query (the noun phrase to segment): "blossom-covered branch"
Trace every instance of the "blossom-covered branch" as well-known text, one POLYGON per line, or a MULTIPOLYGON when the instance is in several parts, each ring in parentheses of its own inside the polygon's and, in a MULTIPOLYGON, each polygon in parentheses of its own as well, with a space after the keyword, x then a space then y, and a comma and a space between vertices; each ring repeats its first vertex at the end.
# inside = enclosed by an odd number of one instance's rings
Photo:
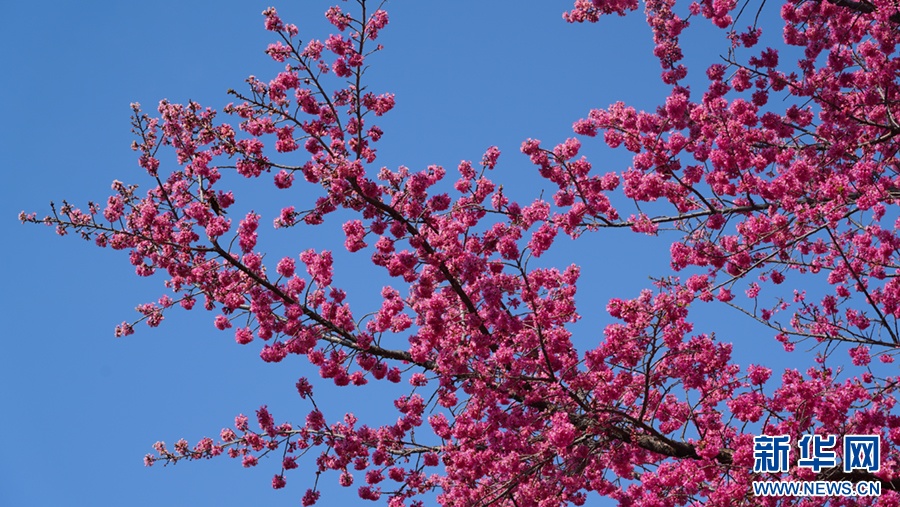
MULTIPOLYGON (((162 275, 171 294, 139 306, 140 320, 156 327, 176 304, 190 311, 200 299, 219 330, 233 329, 235 342, 257 349, 266 363, 304 358, 322 380, 297 379, 297 394, 311 407, 304 420, 278 423, 265 405, 256 411, 257 431, 242 414, 215 439, 155 445, 146 465, 229 456, 256 467, 263 456, 280 456, 271 485, 280 490, 292 476, 307 484, 303 505, 319 500, 318 477, 329 471, 364 499, 418 505, 431 493, 443 506, 583 504, 593 492, 625 505, 849 505, 839 498, 753 498, 751 482, 763 479, 877 481, 885 490, 880 498, 853 499, 853 505, 897 505, 900 419, 895 412, 897 379, 892 364, 900 342, 900 223, 895 205, 900 194, 896 110, 900 100, 897 11, 893 1, 783 1, 780 24, 757 17, 745 30, 740 17, 747 6, 731 0, 647 0, 643 3, 668 95, 652 113, 619 102, 593 110, 573 125, 575 136, 550 147, 525 139, 520 150, 536 167, 537 179, 556 189, 552 198, 515 203, 497 183, 500 149, 490 147, 477 162, 461 161, 453 182, 444 166, 378 168, 379 119, 395 106, 394 94, 370 91, 365 72, 382 48, 378 40, 389 19, 382 7, 359 0, 351 10, 332 6, 325 14, 336 34, 305 40, 271 8, 263 12, 265 27, 278 38, 265 52, 284 68, 268 82, 252 76, 220 113, 193 102, 181 105, 162 100, 154 118, 133 104, 138 163, 146 173, 146 190, 116 181, 105 207, 90 203, 85 212, 67 203, 43 218, 23 212, 21 221, 44 224, 126 252, 138 276, 162 275), (550 267, 546 256, 559 235, 607 234, 614 227, 656 237, 670 253, 672 273, 651 273, 656 281, 638 294, 609 300, 605 329, 576 340, 578 266, 550 267), (754 435, 788 435, 794 442, 806 434, 880 436, 882 466, 878 471, 808 470, 793 460, 782 474, 754 472, 754 435), (704 333, 689 312, 700 304, 713 304, 770 332, 789 354, 804 339, 818 353, 804 371, 738 363, 732 356, 729 329, 704 333), (340 220, 345 249, 394 280, 380 289, 380 308, 361 308, 336 282, 333 252, 309 248, 301 232, 330 227, 329 220, 340 220), (314 387, 325 381, 346 389, 384 381, 408 386, 384 410, 397 412, 397 422, 370 426, 351 412, 327 415, 315 402, 314 387), (271 201, 284 203, 271 224, 301 250, 279 259, 267 258, 259 242, 263 222, 240 180, 271 186, 271 201), (698 77, 689 73, 680 37, 694 23, 708 23, 722 34, 724 56, 698 77), (599 173, 581 149, 592 138, 632 153, 631 167, 599 173), (764 30, 780 33, 785 45, 800 48, 795 63, 774 47, 761 48, 764 30), (175 152, 173 165, 161 160, 165 152, 175 152)), ((638 0, 577 0, 563 18, 570 22, 595 22, 607 14, 630 15, 638 0)), ((116 335, 132 335, 137 322, 123 322, 116 335)))

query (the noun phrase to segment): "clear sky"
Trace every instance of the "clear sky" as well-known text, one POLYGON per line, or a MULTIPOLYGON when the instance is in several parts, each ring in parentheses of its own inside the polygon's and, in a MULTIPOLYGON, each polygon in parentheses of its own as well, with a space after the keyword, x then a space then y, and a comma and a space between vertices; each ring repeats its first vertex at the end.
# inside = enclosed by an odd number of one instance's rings
MULTIPOLYGON (((4 345, 0 358, 0 432, 4 436, 0 464, 0 506, 86 505, 177 506, 208 505, 296 505, 314 477, 310 470, 289 473, 287 489, 274 492, 268 484, 279 468, 275 460, 262 460, 256 469, 243 469, 237 460, 222 459, 146 469, 141 460, 154 442, 214 436, 239 413, 250 414, 267 403, 278 420, 300 420, 308 409, 292 388, 298 375, 315 375, 302 357, 269 366, 258 359, 258 343, 243 347, 212 326, 213 312, 170 312, 160 329, 138 327, 136 336, 114 339, 114 325, 137 317, 133 307, 163 295, 162 278, 137 279, 125 253, 97 248, 74 237, 59 238, 48 228, 21 225, 15 217, 22 210, 46 213, 50 199, 84 206, 89 199, 104 203, 113 180, 147 184, 130 147, 129 102, 141 102, 150 113, 162 97, 174 102, 193 100, 218 109, 230 101, 226 89, 240 89, 250 73, 268 81, 281 68, 262 53, 273 36, 263 30, 262 10, 270 3, 250 0, 124 2, 51 0, 39 2, 5 2, 1 19, 0 139, 2 256, 4 345)), ((504 153, 494 178, 522 202, 531 202, 545 185, 518 146, 529 137, 553 144, 572 136, 571 125, 590 110, 619 100, 650 110, 665 98, 648 30, 640 13, 587 26, 568 26, 560 17, 572 1, 470 1, 387 3, 391 21, 380 40, 386 49, 371 60, 370 90, 396 93, 397 107, 383 120, 379 164, 417 168, 438 163, 452 170, 461 159, 479 160, 486 147, 497 144, 504 153)), ((619 231, 600 234, 575 243, 561 238, 548 261, 563 267, 575 261, 585 267, 579 291, 579 343, 596 343, 607 318, 602 310, 610 296, 634 297, 651 275, 668 275, 667 242, 619 231)), ((305 0, 276 5, 285 20, 299 25, 302 39, 325 38, 332 30, 321 15, 333 2, 305 0)), ((711 317, 710 326, 725 340, 733 333, 740 365, 762 358, 773 341, 763 329, 754 336, 728 326, 735 315, 711 317)), ((364 417, 393 419, 390 402, 341 390, 340 397, 326 400, 333 420, 349 409, 364 417)), ((363 262, 339 254, 336 283, 351 292, 378 294, 363 262)), ((271 235, 273 243, 297 253, 318 241, 340 251, 339 223, 333 220, 316 238, 271 235)), ((593 161, 600 170, 626 168, 630 162, 625 153, 604 151, 593 140, 593 161)), ((355 489, 336 491, 337 474, 320 479, 326 506, 356 496, 355 489)), ((258 192, 239 204, 268 212, 264 198, 275 187, 260 180, 258 192)), ((162 164, 174 163, 169 152, 162 164)))

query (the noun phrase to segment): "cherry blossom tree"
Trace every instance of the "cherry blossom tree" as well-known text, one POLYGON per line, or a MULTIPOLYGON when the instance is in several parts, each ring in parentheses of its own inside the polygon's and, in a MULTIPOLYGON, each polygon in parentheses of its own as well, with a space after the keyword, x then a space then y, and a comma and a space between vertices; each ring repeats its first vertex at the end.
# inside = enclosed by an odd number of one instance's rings
MULTIPOLYGON (((269 363, 305 357, 321 378, 298 378, 296 388, 308 413, 298 420, 259 408, 252 417, 240 415, 214 438, 155 445, 146 465, 230 455, 246 466, 273 466, 272 487, 303 483, 303 506, 318 501, 318 475, 357 489, 360 498, 414 505, 433 492, 442 505, 581 506, 593 491, 625 505, 900 505, 900 418, 895 412, 897 378, 891 364, 900 344, 900 235, 898 142, 900 8, 894 0, 783 0, 779 24, 759 16, 760 2, 645 0, 643 4, 668 94, 651 113, 617 102, 574 122, 574 136, 551 146, 530 138, 520 148, 553 188, 553 197, 514 203, 490 177, 501 153, 495 147, 455 168, 379 168, 379 119, 396 104, 392 93, 368 89, 365 72, 376 60, 388 14, 363 0, 325 12, 336 33, 321 39, 284 22, 271 7, 262 14, 275 39, 265 52, 285 69, 268 81, 252 77, 221 112, 196 104, 160 103, 155 117, 133 104, 134 149, 147 176, 141 186, 116 181, 106 205, 90 203, 84 211, 64 202, 45 217, 22 213, 22 221, 53 225, 60 235, 74 233, 101 246, 127 251, 138 276, 165 276, 168 294, 138 307, 141 321, 155 328, 172 309, 202 307, 215 315, 212 322, 269 363), (602 235, 610 228, 625 228, 668 246, 673 273, 659 273, 644 291, 607 302, 608 324, 592 346, 579 351, 573 344, 578 266, 548 267, 541 258, 560 236, 602 235), (791 462, 786 473, 754 472, 754 435, 790 435, 792 443, 808 435, 880 435, 881 469, 875 473, 832 466, 814 471, 791 462), (713 305, 761 326, 790 354, 798 343, 815 352, 803 368, 775 371, 763 364, 739 366, 728 343, 695 329, 689 313, 700 305, 713 305), (351 308, 346 291, 335 284, 332 252, 302 246, 305 232, 342 224, 344 248, 394 280, 381 290, 381 308, 351 308), (371 425, 349 413, 330 421, 316 403, 315 389, 323 382, 349 390, 377 382, 405 386, 388 410, 399 414, 395 424, 371 425), (882 496, 871 498, 754 498, 751 482, 776 478, 881 483, 882 496), (691 90, 680 37, 694 26, 712 27, 721 37, 723 58, 693 69, 691 90), (284 203, 279 216, 235 215, 239 176, 271 188, 271 199, 284 203), (601 173, 580 152, 582 143, 601 143, 633 153, 631 166, 601 173), (296 236, 300 251, 280 259, 267 258, 257 242, 267 222, 296 236), (774 33, 778 48, 760 43, 774 33), (167 163, 161 152, 174 152, 176 163, 167 163)), ((635 16, 638 0, 577 0, 564 20, 589 24, 611 14, 635 16)), ((116 336, 131 335, 137 321, 117 326, 116 336)))

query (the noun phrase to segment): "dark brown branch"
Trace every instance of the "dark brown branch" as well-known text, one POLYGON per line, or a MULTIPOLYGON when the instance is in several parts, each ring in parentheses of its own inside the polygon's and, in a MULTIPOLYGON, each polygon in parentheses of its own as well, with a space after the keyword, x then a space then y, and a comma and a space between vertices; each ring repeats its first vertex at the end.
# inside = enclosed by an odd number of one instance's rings
POLYGON ((866 481, 875 481, 881 483, 883 489, 894 491, 900 491, 900 478, 889 480, 880 478, 869 472, 865 472, 858 470, 849 472, 845 472, 841 466, 836 466, 824 470, 818 474, 817 479, 829 481, 849 481, 855 483, 866 481))
MULTIPOLYGON (((875 7, 870 3, 864 0, 863 1, 847 0, 826 0, 830 3, 834 5, 851 9, 861 13, 871 14, 875 12, 875 7)), ((900 24, 900 12, 892 14, 889 18, 890 21, 900 24)))
POLYGON ((332 322, 315 312, 286 293, 267 279, 249 269, 219 245, 217 241, 210 240, 216 253, 234 267, 249 277, 256 283, 270 291, 287 304, 299 305, 304 315, 332 333, 340 337, 337 341, 339 345, 387 359, 405 361, 432 370, 436 367, 432 361, 420 362, 415 361, 410 353, 405 351, 385 349, 371 344, 366 350, 359 346, 354 336, 338 327, 332 322))

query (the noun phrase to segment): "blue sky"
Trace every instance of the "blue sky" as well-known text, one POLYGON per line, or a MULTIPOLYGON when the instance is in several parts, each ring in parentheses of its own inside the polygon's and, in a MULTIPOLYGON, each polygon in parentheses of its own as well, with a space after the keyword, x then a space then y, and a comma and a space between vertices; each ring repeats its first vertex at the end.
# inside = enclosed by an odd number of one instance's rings
MULTIPOLYGON (((273 36, 263 30, 261 12, 269 4, 253 1, 7 2, 0 26, 4 77, 0 82, 5 121, 0 122, 0 163, 7 181, 1 188, 0 225, 6 246, 2 252, 5 351, 0 355, 0 431, 4 436, 4 459, 0 460, 0 505, 71 505, 296 505, 314 475, 301 471, 288 476, 288 489, 276 492, 267 485, 279 466, 271 459, 248 471, 229 458, 146 469, 141 460, 154 442, 214 436, 239 413, 248 414, 267 403, 278 420, 302 418, 308 409, 292 388, 297 376, 312 373, 302 358, 268 366, 258 359, 258 346, 236 346, 231 334, 214 330, 212 312, 171 312, 157 330, 141 326, 133 337, 114 339, 114 325, 135 318, 134 306, 163 295, 162 278, 138 279, 123 253, 99 249, 74 237, 59 238, 48 228, 21 225, 15 217, 22 210, 46 213, 50 199, 84 206, 88 200, 105 202, 112 180, 147 183, 130 147, 129 102, 141 102, 150 113, 162 97, 174 102, 193 100, 218 109, 230 101, 226 89, 240 89, 250 73, 269 80, 280 68, 262 53, 273 36)), ((571 136, 571 124, 590 110, 620 100, 652 110, 664 97, 649 32, 640 13, 587 26, 566 25, 560 15, 572 2, 461 2, 399 2, 387 5, 391 22, 379 41, 387 48, 371 60, 370 88, 395 93, 398 107, 384 118, 379 164, 417 169, 436 163, 452 170, 461 159, 479 160, 486 147, 497 144, 504 153, 493 177, 515 197, 530 203, 544 184, 517 147, 528 137, 554 144, 571 136)), ((602 310, 611 296, 633 297, 652 275, 668 274, 667 242, 615 230, 574 243, 561 239, 548 263, 583 265, 578 341, 595 342, 606 322, 602 310)), ((325 38, 331 32, 322 15, 332 2, 305 1, 276 5, 285 20, 299 25, 302 38, 325 38)), ((343 393, 327 402, 332 420, 348 409, 373 419, 394 417, 389 400, 343 393)), ((336 285, 376 296, 379 290, 357 258, 338 253, 336 285)), ((271 235, 273 246, 297 253, 318 241, 340 251, 342 238, 326 231, 327 225, 313 239, 271 235)), ((763 329, 734 348, 750 360, 762 357, 772 341, 763 329)), ((625 153, 604 151, 592 142, 597 170, 623 169, 630 163, 625 153)), ((336 474, 321 478, 326 504, 355 497, 355 491, 336 488, 336 474)), ((264 197, 275 188, 268 182, 261 182, 241 204, 265 211, 264 197)), ((721 336, 738 331, 719 326, 721 336)))

